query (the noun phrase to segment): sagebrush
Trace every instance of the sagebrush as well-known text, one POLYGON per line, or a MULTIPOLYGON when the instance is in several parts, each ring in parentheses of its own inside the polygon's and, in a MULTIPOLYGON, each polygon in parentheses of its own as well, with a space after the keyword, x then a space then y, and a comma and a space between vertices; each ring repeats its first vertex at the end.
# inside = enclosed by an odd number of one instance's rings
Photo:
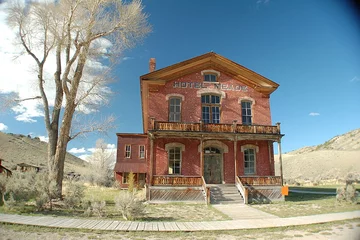
POLYGON ((144 216, 145 214, 145 207, 142 201, 141 201, 136 197, 135 193, 132 193, 128 191, 121 191, 118 196, 115 197, 115 205, 117 209, 122 215, 122 217, 126 220, 131 220, 138 219, 144 216))

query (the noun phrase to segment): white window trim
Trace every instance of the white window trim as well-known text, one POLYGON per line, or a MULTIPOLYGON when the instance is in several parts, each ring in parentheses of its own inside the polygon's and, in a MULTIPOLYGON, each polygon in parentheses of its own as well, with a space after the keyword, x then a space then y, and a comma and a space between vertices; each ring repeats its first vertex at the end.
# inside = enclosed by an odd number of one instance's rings
POLYGON ((169 143, 165 144, 165 148, 166 152, 168 152, 170 148, 175 147, 180 147, 181 149, 181 151, 185 151, 185 145, 181 143, 175 142, 171 143, 169 143))
POLYGON ((249 144, 245 144, 247 145, 242 145, 241 148, 241 152, 244 152, 245 149, 247 149, 251 148, 256 150, 256 153, 260 152, 259 151, 259 147, 257 145, 249 144))
POLYGON ((255 100, 253 98, 249 97, 239 97, 238 99, 238 103, 241 104, 241 102, 246 101, 252 102, 252 106, 255 105, 255 100))
POLYGON ((122 184, 128 184, 127 180, 125 176, 125 174, 128 172, 123 172, 122 179, 122 184))
POLYGON ((130 144, 126 144, 125 147, 124 151, 125 149, 125 158, 130 159, 131 157, 131 145, 130 144), (128 158, 127 155, 127 150, 126 149, 128 145, 130 148, 129 154, 130 153, 128 158))
POLYGON ((145 159, 146 155, 145 145, 139 145, 139 159, 145 159), (144 157, 141 157, 141 147, 144 147, 144 157))
POLYGON ((207 69, 209 70, 205 70, 201 71, 201 75, 204 76, 206 74, 213 73, 211 74, 216 74, 218 79, 220 76, 220 72, 212 69, 207 69))
MULTIPOLYGON (((224 143, 220 141, 216 140, 208 140, 210 141, 205 141, 203 144, 203 149, 205 149, 207 147, 215 147, 219 149, 222 153, 228 153, 228 146, 224 143)), ((198 152, 200 153, 202 150, 200 146, 200 143, 198 147, 198 152)))
POLYGON ((184 95, 175 93, 170 93, 172 94, 167 94, 165 98, 166 98, 166 101, 170 101, 168 100, 173 97, 177 97, 182 99, 183 102, 185 99, 184 95))
POLYGON ((198 97, 201 97, 203 95, 213 94, 218 95, 222 98, 220 99, 224 99, 226 98, 226 94, 225 92, 218 89, 211 89, 205 88, 200 90, 199 89, 196 93, 197 98, 198 97))
POLYGON ((249 97, 240 97, 238 100, 239 105, 240 103, 241 115, 241 124, 243 124, 242 119, 242 102, 250 102, 251 104, 251 125, 254 125, 254 110, 255 100, 253 98, 249 97))
POLYGON ((241 147, 241 152, 243 153, 244 159, 243 157, 244 167, 244 175, 256 175, 257 173, 257 154, 259 151, 259 147, 255 145, 251 144, 247 144, 242 146, 241 147), (254 173, 245 173, 245 155, 244 151, 247 149, 253 149, 255 150, 254 157, 254 173))
MULTIPOLYGON (((174 122, 181 122, 182 118, 182 110, 183 98, 180 97, 183 95, 177 94, 171 94, 174 95, 174 96, 172 96, 168 99, 167 100, 173 99, 177 99, 181 98, 180 105, 180 117, 179 121, 171 121, 174 122), (176 95, 181 95, 179 96, 175 96, 176 95)), ((168 104, 168 120, 170 123, 170 101, 168 104)))
POLYGON ((169 143, 165 144, 165 149, 167 153, 168 159, 167 158, 167 163, 168 175, 181 175, 182 173, 182 152, 185 151, 185 145, 181 143, 175 142, 171 143, 169 143), (169 171, 169 152, 170 148, 174 148, 175 147, 179 147, 181 149, 180 152, 180 173, 178 174, 173 174, 175 173, 170 174, 169 171))

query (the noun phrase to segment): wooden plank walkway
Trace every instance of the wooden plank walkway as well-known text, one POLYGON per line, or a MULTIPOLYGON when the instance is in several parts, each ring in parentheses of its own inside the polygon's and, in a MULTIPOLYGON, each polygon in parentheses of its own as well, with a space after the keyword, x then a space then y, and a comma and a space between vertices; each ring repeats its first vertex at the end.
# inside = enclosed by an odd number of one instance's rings
POLYGON ((150 231, 154 232, 161 231, 203 231, 228 230, 262 228, 282 227, 299 225, 303 225, 328 222, 351 219, 360 219, 360 211, 349 212, 325 214, 298 217, 284 218, 245 219, 238 220, 218 221, 190 222, 140 222, 134 221, 100 220, 76 219, 59 217, 43 216, 28 216, 5 214, 0 213, 0 222, 5 223, 39 226, 61 228, 92 229, 114 231, 150 231))

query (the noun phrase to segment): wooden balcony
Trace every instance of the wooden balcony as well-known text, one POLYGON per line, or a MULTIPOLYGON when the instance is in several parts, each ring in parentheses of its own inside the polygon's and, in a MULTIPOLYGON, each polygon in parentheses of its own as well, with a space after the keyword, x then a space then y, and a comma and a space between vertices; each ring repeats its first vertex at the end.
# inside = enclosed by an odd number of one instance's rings
POLYGON ((152 181, 152 185, 157 186, 202 186, 202 180, 200 176, 181 176, 161 175, 154 175, 152 181))
POLYGON ((222 133, 234 133, 257 134, 280 134, 280 125, 273 126, 263 125, 249 125, 227 124, 217 124, 211 123, 207 124, 199 123, 170 122, 156 121, 152 121, 152 129, 156 131, 163 131, 186 132, 199 132, 222 133))
POLYGON ((270 186, 268 185, 277 186, 281 186, 282 184, 281 177, 279 176, 239 176, 239 178, 242 184, 246 186, 270 186))

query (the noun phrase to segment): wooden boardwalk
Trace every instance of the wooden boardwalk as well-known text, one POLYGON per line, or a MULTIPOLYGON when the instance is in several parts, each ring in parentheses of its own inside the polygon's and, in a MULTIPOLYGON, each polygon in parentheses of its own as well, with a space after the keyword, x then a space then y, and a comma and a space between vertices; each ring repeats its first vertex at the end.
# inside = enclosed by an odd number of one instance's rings
POLYGON ((205 231, 228 230, 263 228, 281 227, 329 222, 350 219, 360 219, 360 211, 355 211, 351 212, 335 213, 298 217, 284 218, 240 219, 242 220, 215 221, 193 222, 146 222, 132 221, 100 220, 81 219, 57 217, 45 216, 29 216, 5 214, 0 214, 0 222, 7 223, 59 228, 84 229, 90 229, 114 231, 150 231, 155 232, 160 231, 164 232, 169 231, 205 231))

